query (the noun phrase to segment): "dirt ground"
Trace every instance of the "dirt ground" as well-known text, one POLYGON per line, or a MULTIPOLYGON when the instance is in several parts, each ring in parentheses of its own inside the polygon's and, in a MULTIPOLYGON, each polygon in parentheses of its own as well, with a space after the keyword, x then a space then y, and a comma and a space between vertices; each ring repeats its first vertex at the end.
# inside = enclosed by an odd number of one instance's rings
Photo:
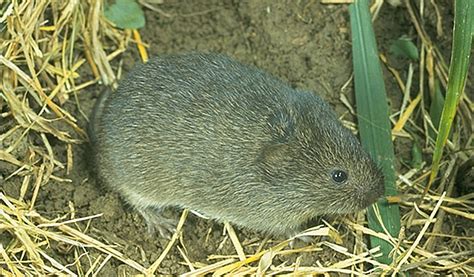
MULTIPOLYGON (((225 53, 245 63, 253 64, 272 73, 296 87, 317 92, 333 106, 339 115, 345 115, 346 120, 354 120, 340 100, 340 95, 344 93, 353 104, 353 85, 341 90, 352 75, 352 63, 348 7, 344 5, 323 5, 316 1, 221 1, 217 0, 183 1, 168 1, 158 7, 171 16, 167 17, 154 11, 146 10, 146 27, 140 31, 144 41, 150 45, 148 49, 151 56, 167 53, 178 53, 198 51, 225 53)), ((117 194, 99 186, 89 177, 84 156, 86 144, 74 148, 74 171, 68 176, 73 182, 57 183, 51 182, 42 187, 36 206, 37 211, 51 219, 70 212, 69 203, 73 203, 77 217, 103 213, 102 217, 92 220, 87 227, 88 233, 110 244, 114 244, 129 257, 147 266, 156 260, 168 241, 147 233, 145 223, 138 213, 126 206, 117 194)), ((183 241, 189 258, 193 261, 206 261, 209 254, 232 254, 236 251, 228 240, 220 246, 223 239, 223 226, 191 215, 186 222, 183 241)), ((390 42, 404 35, 412 36, 414 31, 405 11, 385 4, 375 25, 379 49, 387 54, 390 42)), ((175 246, 158 271, 163 274, 176 274, 186 272, 190 269, 182 263, 183 258, 175 246)), ((112 258, 101 271, 103 276, 138 273, 112 258)), ((88 115, 101 87, 97 86, 83 91, 79 95, 81 108, 88 115)), ((258 246, 255 242, 262 241, 263 235, 239 229, 238 234, 248 252, 254 252, 258 246)), ((393 110, 397 109, 401 94, 390 74, 385 70, 387 92, 392 100, 393 110)), ((52 245, 49 254, 66 264, 75 260, 74 254, 58 245, 52 245)), ((134 47, 124 54, 124 74, 140 59, 134 47)), ((302 265, 312 265, 316 260, 325 261, 323 254, 304 254, 302 265)), ((443 12, 445 19, 443 27, 447 30, 451 29, 452 8, 450 3, 443 12)), ((11 196, 18 194, 19 185, 12 181, 2 189, 11 196)), ((447 56, 450 46, 450 32, 440 39, 439 45, 445 46, 447 56)), ((406 68, 407 61, 388 57, 398 69, 406 68)), ((73 102, 70 110, 82 120, 81 125, 85 127, 86 121, 73 102)), ((434 38, 434 18, 429 31, 434 38)), ((55 153, 63 160, 65 153, 55 153)), ((77 224, 80 229, 86 228, 86 224, 77 224)), ((396 149, 406 154, 407 150, 396 149)), ((179 211, 173 214, 179 218, 179 211)))

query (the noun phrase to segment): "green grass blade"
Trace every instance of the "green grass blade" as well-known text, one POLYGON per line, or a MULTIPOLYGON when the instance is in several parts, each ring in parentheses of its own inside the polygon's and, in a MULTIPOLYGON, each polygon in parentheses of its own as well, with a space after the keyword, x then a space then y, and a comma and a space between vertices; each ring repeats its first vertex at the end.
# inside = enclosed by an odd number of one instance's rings
MULTIPOLYGON (((383 77, 376 44, 367 0, 357 0, 349 7, 352 35, 353 57, 356 99, 359 130, 362 144, 381 167, 385 177, 385 185, 386 195, 396 195, 397 191, 395 186, 394 155, 393 146, 391 138, 391 126, 389 120, 389 114, 383 77)), ((388 204, 386 200, 381 200, 368 209, 368 222, 371 229, 383 233, 383 228, 376 216, 375 205, 378 206, 384 226, 393 237, 397 237, 400 229, 400 212, 397 204, 388 204)), ((391 264, 392 258, 388 255, 393 248, 391 244, 378 238, 370 236, 371 247, 380 246, 383 255, 377 259, 384 264, 391 264)))
POLYGON ((457 107, 463 93, 466 81, 470 58, 474 28, 474 0, 456 0, 455 5, 455 11, 453 37, 453 44, 451 54, 451 60, 449 70, 447 90, 446 97, 439 125, 439 130, 434 151, 432 166, 429 182, 425 190, 426 194, 438 173, 441 157, 442 159, 443 149, 447 141, 456 112, 457 107))

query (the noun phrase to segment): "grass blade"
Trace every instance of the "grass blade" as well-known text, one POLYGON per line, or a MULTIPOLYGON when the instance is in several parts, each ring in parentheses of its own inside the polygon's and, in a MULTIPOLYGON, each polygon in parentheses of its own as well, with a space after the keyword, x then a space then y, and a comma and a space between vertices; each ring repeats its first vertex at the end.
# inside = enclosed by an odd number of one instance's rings
POLYGON ((447 90, 446 97, 439 125, 439 130, 434 151, 431 172, 429 182, 425 189, 426 194, 438 173, 441 157, 442 159, 443 149, 447 141, 456 112, 458 104, 464 91, 469 64, 472 44, 472 40, 474 32, 474 1, 470 0, 456 0, 455 5, 455 11, 453 37, 453 45, 451 55, 451 60, 449 70, 447 90))
MULTIPOLYGON (((385 176, 385 195, 396 195, 394 164, 394 152, 391 137, 391 126, 389 120, 389 114, 383 78, 367 0, 357 0, 349 7, 352 33, 353 57, 355 86, 359 131, 362 143, 375 161, 380 165, 385 176)), ((400 212, 397 204, 390 204, 385 200, 381 200, 368 209, 368 222, 371 229, 380 232, 384 232, 384 228, 394 237, 398 237, 400 226, 400 212), (376 210, 380 211, 383 227, 376 215, 376 210)), ((375 237, 370 237, 371 247, 380 246, 383 255, 378 258, 379 262, 389 264, 393 261, 389 254, 393 248, 390 243, 375 237)))

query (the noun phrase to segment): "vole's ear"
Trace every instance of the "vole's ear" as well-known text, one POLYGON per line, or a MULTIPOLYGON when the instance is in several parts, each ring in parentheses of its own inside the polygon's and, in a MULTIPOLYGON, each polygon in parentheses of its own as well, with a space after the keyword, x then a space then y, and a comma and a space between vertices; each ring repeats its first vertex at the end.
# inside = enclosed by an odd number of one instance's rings
POLYGON ((271 139, 268 144, 263 147, 260 154, 259 161, 265 164, 270 165, 274 165, 276 166, 289 159, 290 155, 290 145, 294 136, 295 131, 295 127, 294 120, 287 111, 279 111, 271 116, 268 121, 270 134, 271 134, 271 139))
POLYGON ((278 165, 281 165, 290 158, 289 151, 290 151, 290 147, 288 143, 278 143, 274 144, 268 145, 262 148, 258 161, 262 164, 267 165, 278 168, 278 165))

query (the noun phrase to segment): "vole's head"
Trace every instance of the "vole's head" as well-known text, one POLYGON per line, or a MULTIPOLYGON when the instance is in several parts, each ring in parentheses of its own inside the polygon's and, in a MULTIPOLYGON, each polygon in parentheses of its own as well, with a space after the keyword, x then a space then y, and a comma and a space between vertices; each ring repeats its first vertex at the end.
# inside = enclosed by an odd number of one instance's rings
POLYGON ((373 203, 384 194, 384 179, 380 170, 363 149, 356 137, 340 123, 328 106, 318 97, 314 98, 312 94, 307 100, 298 102, 295 106, 273 114, 269 122, 272 135, 272 142, 262 150, 261 164, 266 176, 271 180, 272 187, 278 192, 285 193, 284 197, 288 200, 291 205, 302 212, 316 214, 350 213, 366 207, 373 203))

